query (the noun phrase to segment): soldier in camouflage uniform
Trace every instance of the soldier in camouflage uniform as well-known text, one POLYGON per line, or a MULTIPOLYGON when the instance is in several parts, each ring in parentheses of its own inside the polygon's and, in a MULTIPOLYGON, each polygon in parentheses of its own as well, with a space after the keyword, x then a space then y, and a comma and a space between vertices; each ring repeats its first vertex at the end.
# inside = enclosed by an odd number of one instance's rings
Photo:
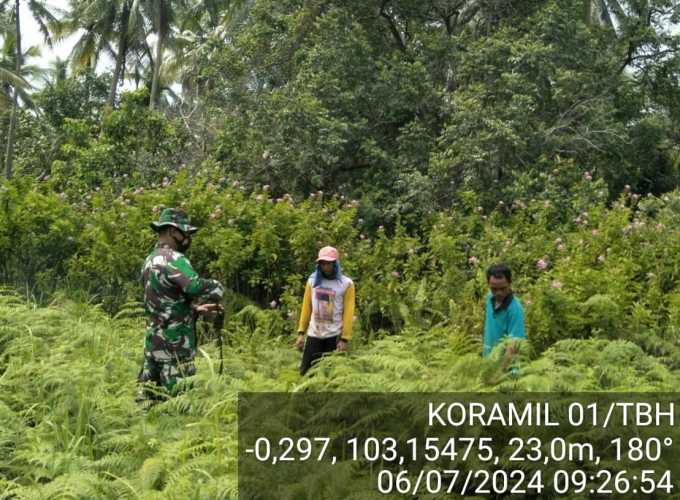
POLYGON ((144 287, 144 301, 147 320, 144 349, 144 365, 139 377, 139 383, 153 382, 171 393, 178 379, 195 374, 193 361, 196 351, 195 321, 197 314, 216 311, 221 308, 220 302, 223 295, 223 287, 218 281, 199 277, 184 254, 190 246, 191 236, 198 228, 191 226, 187 214, 180 210, 168 208, 163 210, 158 221, 151 224, 152 229, 158 233, 158 242, 152 253, 146 258, 142 271, 142 280, 144 287), (202 305, 195 304, 202 301, 202 305))

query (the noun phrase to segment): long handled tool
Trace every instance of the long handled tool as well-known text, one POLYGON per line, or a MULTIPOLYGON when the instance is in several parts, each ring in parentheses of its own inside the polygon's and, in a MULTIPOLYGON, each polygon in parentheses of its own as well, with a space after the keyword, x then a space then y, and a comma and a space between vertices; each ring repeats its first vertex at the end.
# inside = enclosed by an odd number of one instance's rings
POLYGON ((223 333, 225 316, 224 309, 220 309, 215 318, 214 323, 214 327, 217 334, 217 338, 219 349, 220 362, 219 371, 219 375, 221 376, 223 372, 223 333))

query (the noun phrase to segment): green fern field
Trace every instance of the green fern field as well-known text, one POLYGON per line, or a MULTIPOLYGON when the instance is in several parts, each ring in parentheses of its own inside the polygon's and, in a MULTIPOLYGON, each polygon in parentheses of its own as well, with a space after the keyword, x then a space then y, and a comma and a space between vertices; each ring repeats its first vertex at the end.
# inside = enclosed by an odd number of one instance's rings
MULTIPOLYGON (((7 224, 0 226, 0 281, 6 285, 0 299, 0 496, 13 499, 82 498, 238 498, 238 394, 244 392, 570 392, 664 392, 680 390, 680 191, 659 197, 624 194, 614 203, 606 202, 602 183, 583 178, 578 191, 558 190, 549 197, 484 210, 472 192, 461 206, 433 214, 416 229, 398 225, 369 229, 353 201, 316 195, 300 202, 271 200, 266 191, 247 194, 200 176, 160 189, 117 196, 97 191, 79 204, 71 204, 54 193, 27 182, 0 191, 0 213, 7 224), (223 375, 219 375, 219 349, 211 326, 199 323, 198 374, 183 383, 181 395, 150 407, 135 402, 142 357, 144 324, 139 269, 155 240, 148 224, 160 206, 175 206, 190 192, 187 208, 201 228, 188 255, 201 275, 217 278, 227 287, 223 375), (304 379, 297 373, 301 354, 292 347, 304 284, 319 248, 330 241, 339 248, 344 272, 356 281, 357 308, 350 353, 328 356, 304 379), (524 341, 510 371, 502 369, 503 344, 487 358, 480 357, 486 267, 502 260, 514 270, 513 288, 525 308, 528 341, 524 341)), ((277 497, 302 500, 322 498, 328 483, 313 477, 304 485, 291 483, 289 491, 274 491, 277 497)), ((355 471, 338 468, 331 474, 349 498, 367 498, 365 492, 344 488, 355 471)))
POLYGON ((435 500, 479 493, 475 498, 627 498, 680 498, 680 341, 680 0, 0 0, 0 500, 122 499, 359 500, 435 500), (168 384, 173 397, 139 397, 146 322, 164 329, 169 341, 189 333, 189 312, 216 316, 223 308, 225 315, 197 320, 196 374, 168 384), (293 346, 307 322, 305 288, 326 247, 355 288, 316 289, 314 303, 337 300, 313 311, 319 318, 342 319, 343 343, 300 376, 301 353, 293 346), (604 408, 663 411, 677 422, 613 426, 565 423, 536 430, 524 420, 549 398, 557 419, 579 407, 596 421, 604 408), (515 410, 516 421, 433 423, 423 414, 425 398, 472 402, 476 412, 515 410), (194 296, 208 289, 169 271, 160 278, 144 264, 160 242, 186 255, 174 267, 210 280, 211 298, 194 296), (482 342, 491 285, 516 298, 510 311, 496 314, 497 332, 482 342), (512 473, 544 472, 545 486, 513 495, 512 473), (468 477, 454 495, 440 489, 442 472, 468 477), (419 454, 418 446, 441 438, 450 453, 419 454), (144 316, 144 302, 163 305, 163 323, 144 316), (320 439, 334 454, 326 462, 310 450, 320 439), (258 452, 282 446, 279 437, 292 444, 280 455, 258 452), (491 474, 492 490, 475 489, 485 481, 474 473, 491 474), (566 451, 561 461, 548 455, 554 444, 566 451), (506 334, 505 321, 517 339, 488 342, 506 334), (586 459, 587 444, 598 448, 598 459, 586 459), (169 304, 182 293, 194 303, 169 304), (492 279, 499 263, 507 282, 492 279), (486 438, 493 441, 495 453, 484 455, 486 438), (519 438, 524 455, 513 449, 510 439, 519 438))
POLYGON ((1 498, 33 499, 62 498, 237 498, 237 426, 236 407, 238 391, 520 391, 676 390, 680 386, 678 374, 630 341, 597 339, 559 341, 539 356, 529 360, 530 352, 521 355, 519 376, 498 373, 496 359, 480 360, 478 339, 455 328, 440 327, 427 331, 408 326, 401 334, 357 344, 350 356, 333 355, 315 368, 315 377, 302 379, 297 372, 299 354, 290 347, 290 337, 264 337, 263 331, 239 327, 236 319, 229 323, 224 354, 224 374, 219 376, 216 342, 207 339, 201 347, 197 374, 180 396, 147 409, 135 402, 135 378, 140 366, 143 321, 135 307, 124 308, 114 319, 98 307, 61 300, 46 307, 33 307, 7 291, 0 299, 0 471, 1 498))

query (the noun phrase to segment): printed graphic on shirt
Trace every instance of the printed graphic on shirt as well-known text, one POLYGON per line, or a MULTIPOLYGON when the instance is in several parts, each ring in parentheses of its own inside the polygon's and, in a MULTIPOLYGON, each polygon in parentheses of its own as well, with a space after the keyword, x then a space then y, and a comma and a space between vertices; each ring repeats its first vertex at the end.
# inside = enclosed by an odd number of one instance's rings
POLYGON ((315 318, 317 322, 333 322, 333 316, 336 292, 332 289, 319 287, 314 289, 317 306, 316 310, 314 312, 315 318))

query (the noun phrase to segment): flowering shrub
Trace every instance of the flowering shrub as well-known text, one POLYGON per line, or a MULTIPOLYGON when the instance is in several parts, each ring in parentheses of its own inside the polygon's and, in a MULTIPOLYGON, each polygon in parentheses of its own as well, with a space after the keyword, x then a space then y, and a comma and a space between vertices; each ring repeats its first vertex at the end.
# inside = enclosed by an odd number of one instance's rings
MULTIPOLYGON (((294 331, 305 278, 313 271, 317 250, 328 243, 339 248, 344 272, 357 282, 357 329, 367 338, 397 333, 405 329, 455 328, 477 342, 481 335, 486 268, 494 262, 505 261, 514 272, 513 288, 526 309, 528 338, 538 353, 564 338, 627 339, 674 357, 675 347, 643 340, 651 335, 664 340, 680 328, 680 308, 674 299, 678 286, 680 193, 641 198, 628 191, 610 207, 591 195, 593 182, 584 180, 583 192, 574 193, 572 206, 557 213, 553 200, 528 200, 524 203, 505 203, 489 213, 479 208, 472 193, 464 205, 438 214, 415 235, 398 226, 371 231, 363 227, 358 203, 317 192, 303 201, 288 195, 273 199, 267 186, 248 193, 239 183, 220 178, 208 168, 192 177, 185 170, 152 186, 129 187, 118 194, 113 189, 96 189, 78 196, 53 193, 47 185, 21 180, 0 188, 0 210, 6 223, 0 230, 0 248, 7 257, 0 269, 3 280, 45 298, 58 287, 93 298, 113 312, 126 302, 141 299, 138 271, 156 239, 148 224, 167 206, 182 206, 200 228, 188 255, 198 271, 221 279, 230 291, 229 305, 234 311, 253 303, 277 316, 294 331)), ((280 335, 286 328, 259 328, 280 335)))

